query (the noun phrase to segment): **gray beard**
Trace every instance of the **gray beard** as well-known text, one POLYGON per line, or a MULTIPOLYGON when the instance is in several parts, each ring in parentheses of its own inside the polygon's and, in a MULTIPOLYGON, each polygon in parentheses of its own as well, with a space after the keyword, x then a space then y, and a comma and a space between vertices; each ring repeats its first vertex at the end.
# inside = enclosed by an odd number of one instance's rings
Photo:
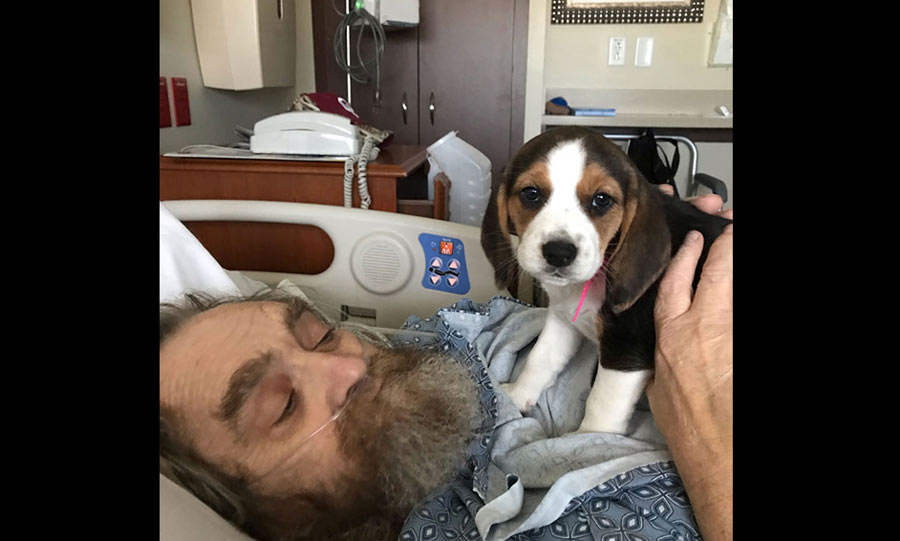
POLYGON ((343 413, 336 421, 341 453, 347 466, 346 472, 327 486, 297 494, 283 501, 303 502, 306 512, 298 514, 288 511, 286 523, 266 537, 281 539, 304 539, 389 540, 397 538, 403 522, 414 506, 428 497, 430 493, 448 483, 460 472, 469 456, 468 449, 473 440, 478 437, 485 413, 480 404, 477 387, 465 366, 448 356, 410 348, 381 349, 371 359, 366 378, 354 392, 343 413))
POLYGON ((466 367, 448 356, 410 348, 381 350, 372 360, 368 373, 372 384, 360 389, 337 422, 344 455, 347 460, 358 467, 359 480, 364 481, 379 497, 381 510, 405 514, 431 492, 450 481, 460 470, 468 457, 469 444, 477 437, 484 413, 481 408, 476 386, 466 367))

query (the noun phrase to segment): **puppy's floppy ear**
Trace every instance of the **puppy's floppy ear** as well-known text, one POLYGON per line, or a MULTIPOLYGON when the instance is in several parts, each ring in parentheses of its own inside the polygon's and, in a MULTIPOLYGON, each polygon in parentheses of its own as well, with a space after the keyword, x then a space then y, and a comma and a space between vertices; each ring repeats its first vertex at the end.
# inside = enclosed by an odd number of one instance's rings
POLYGON ((615 314, 627 309, 646 292, 649 287, 661 276, 671 257, 671 235, 667 224, 662 201, 663 194, 640 176, 639 172, 634 172, 630 184, 619 234, 618 244, 608 263, 607 282, 607 299, 615 314))
POLYGON ((505 179, 501 179, 493 189, 483 220, 481 231, 481 243, 485 253, 494 268, 496 285, 501 289, 508 288, 516 276, 517 264, 512 249, 506 193, 506 184, 505 179))

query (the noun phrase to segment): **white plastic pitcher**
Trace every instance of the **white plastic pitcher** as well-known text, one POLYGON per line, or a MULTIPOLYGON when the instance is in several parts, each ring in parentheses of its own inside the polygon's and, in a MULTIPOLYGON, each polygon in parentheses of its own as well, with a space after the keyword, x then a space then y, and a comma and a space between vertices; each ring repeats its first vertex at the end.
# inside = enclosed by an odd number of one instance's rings
POLYGON ((434 200, 434 176, 443 171, 451 181, 449 196, 449 221, 480 227, 490 194, 491 186, 491 162, 485 155, 468 143, 457 136, 457 131, 451 131, 428 147, 426 155, 430 165, 428 177, 428 198, 434 200))

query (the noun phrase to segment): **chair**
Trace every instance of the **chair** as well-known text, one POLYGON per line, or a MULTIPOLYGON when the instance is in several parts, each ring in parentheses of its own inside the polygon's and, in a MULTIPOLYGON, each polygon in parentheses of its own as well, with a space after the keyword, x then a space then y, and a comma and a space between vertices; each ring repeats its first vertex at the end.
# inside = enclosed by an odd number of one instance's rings
MULTIPOLYGON (((688 185, 687 198, 696 195, 698 187, 702 185, 710 189, 713 193, 722 197, 723 203, 727 201, 727 185, 721 180, 710 175, 698 172, 698 150, 694 142, 689 137, 670 135, 655 135, 656 140, 669 142, 676 146, 681 143, 687 147, 689 160, 688 185)), ((639 135, 610 134, 604 133, 605 138, 617 141, 628 141, 639 138, 639 135)))

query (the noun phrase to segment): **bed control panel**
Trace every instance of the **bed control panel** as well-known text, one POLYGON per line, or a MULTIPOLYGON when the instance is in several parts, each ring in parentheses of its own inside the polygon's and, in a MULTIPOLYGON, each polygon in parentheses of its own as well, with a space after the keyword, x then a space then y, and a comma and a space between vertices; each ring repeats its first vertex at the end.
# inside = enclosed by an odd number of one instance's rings
POLYGON ((470 288, 463 242, 455 238, 425 233, 421 233, 418 238, 424 252, 426 265, 422 282, 423 288, 461 295, 467 294, 470 288))

